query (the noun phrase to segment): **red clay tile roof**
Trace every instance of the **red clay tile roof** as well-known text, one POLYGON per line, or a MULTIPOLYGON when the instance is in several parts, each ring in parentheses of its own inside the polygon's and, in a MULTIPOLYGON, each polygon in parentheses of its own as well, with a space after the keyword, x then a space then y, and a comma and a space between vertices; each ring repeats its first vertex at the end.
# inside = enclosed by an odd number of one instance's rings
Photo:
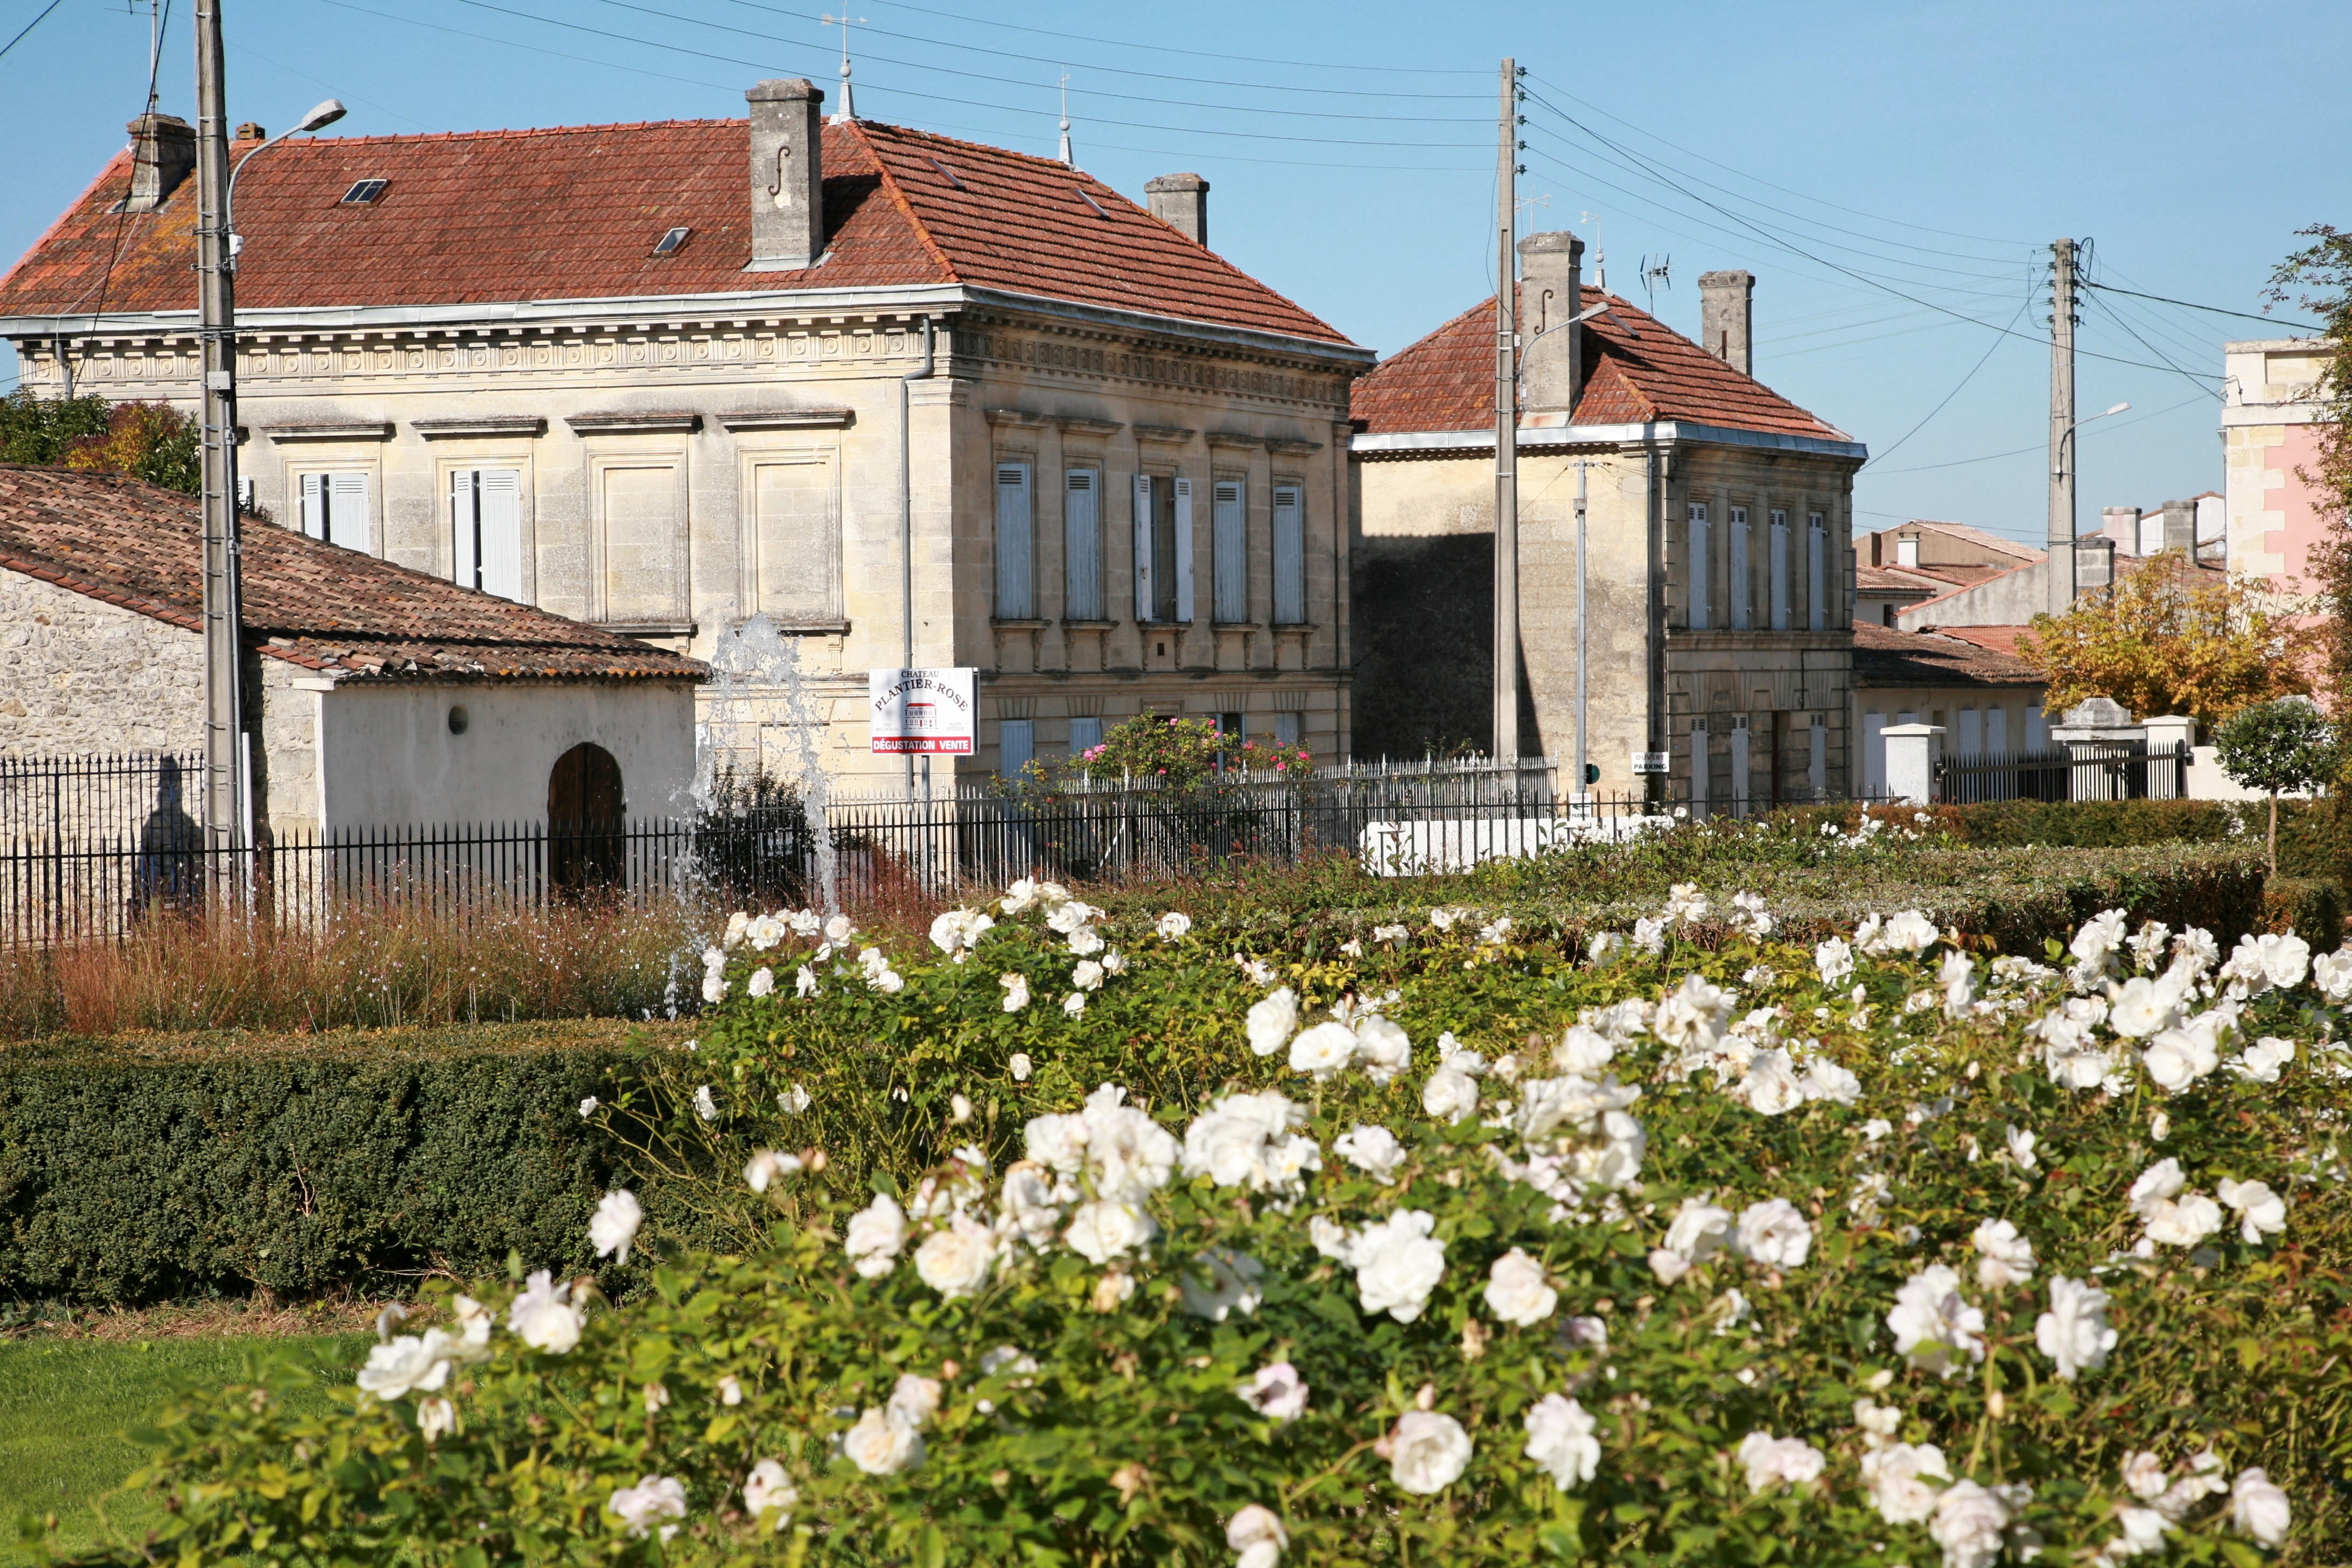
MULTIPOLYGON (((2044 678, 2019 659, 1970 640, 1940 634, 1906 631, 1858 622, 1853 628, 1854 679, 1862 688, 1954 687, 2020 688, 2043 686, 2044 678)), ((1979 634, 1990 628, 1966 628, 1979 634)))
MULTIPOLYGON (((1585 308, 1607 302, 1617 321, 1599 317, 1580 327, 1586 382, 1572 418, 1576 423, 1637 423, 1679 419, 1740 429, 1843 441, 1851 438, 1618 298, 1587 286, 1581 293, 1585 308)), ((1495 301, 1491 297, 1382 363, 1353 384, 1351 415, 1369 433, 1492 430, 1495 417, 1495 301)))
MULTIPOLYGON (((238 302, 245 309, 458 305, 478 302, 961 283, 1345 344, 1343 334, 1090 176, 1053 161, 866 121, 825 127, 824 147, 829 251, 821 266, 795 273, 748 273, 751 215, 744 121, 696 121, 527 131, 293 141, 258 159, 237 182, 238 302), (362 177, 390 181, 373 204, 344 206, 340 197, 362 177), (692 234, 672 257, 651 254, 665 231, 684 225, 692 234)), ((115 214, 131 172, 126 150, 0 282, 0 316, 80 313, 104 308, 139 312, 194 310, 194 178, 186 179, 155 214, 115 214)))
POLYGON ((2019 658, 2018 640, 2029 628, 2023 626, 1937 626, 1936 636, 1964 641, 2011 658, 2019 658))
MULTIPOLYGON (((280 659, 336 675, 404 681, 514 678, 700 679, 706 669, 695 660, 268 524, 252 521, 243 531, 243 619, 247 644, 280 659)), ((201 526, 194 498, 121 477, 0 464, 0 565, 192 630, 201 629, 201 526)))

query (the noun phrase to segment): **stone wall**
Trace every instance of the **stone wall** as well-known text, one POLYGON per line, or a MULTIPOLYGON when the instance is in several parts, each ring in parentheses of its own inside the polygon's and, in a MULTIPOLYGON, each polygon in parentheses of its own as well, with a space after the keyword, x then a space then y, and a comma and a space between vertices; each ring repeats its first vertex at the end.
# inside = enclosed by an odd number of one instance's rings
POLYGON ((0 755, 16 758, 135 751, 193 753, 203 746, 203 651, 199 634, 17 572, 0 570, 0 755))

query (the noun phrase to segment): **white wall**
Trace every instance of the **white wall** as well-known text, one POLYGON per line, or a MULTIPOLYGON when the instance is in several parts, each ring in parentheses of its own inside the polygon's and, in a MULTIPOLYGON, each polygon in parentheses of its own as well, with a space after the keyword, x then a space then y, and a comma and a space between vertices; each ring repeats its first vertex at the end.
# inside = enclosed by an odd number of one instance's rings
POLYGON ((322 696, 320 750, 325 826, 410 823, 479 823, 545 819, 549 775, 558 757, 578 742, 593 742, 612 753, 621 769, 629 816, 670 816, 683 812, 695 763, 695 688, 687 682, 615 681, 515 682, 471 686, 365 686, 346 682, 322 696), (467 713, 465 732, 451 733, 449 710, 462 705, 467 713))

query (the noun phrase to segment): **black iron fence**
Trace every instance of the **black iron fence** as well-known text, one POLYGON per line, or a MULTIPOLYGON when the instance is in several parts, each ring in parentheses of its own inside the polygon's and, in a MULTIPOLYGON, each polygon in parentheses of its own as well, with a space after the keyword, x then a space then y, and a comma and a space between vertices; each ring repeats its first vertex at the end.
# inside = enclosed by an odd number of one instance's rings
POLYGON ((2150 744, 2143 741, 2067 742, 2053 750, 2019 757, 1952 756, 1938 762, 1935 775, 1936 797, 1939 803, 1958 805, 2006 800, 2057 802, 2185 797, 2194 752, 2185 744, 2150 744))
POLYGON ((48 758, 0 758, 0 842, 29 837, 79 842, 109 837, 141 837, 163 842, 183 834, 192 837, 197 830, 193 813, 201 807, 202 759, 164 752, 125 752, 48 758))

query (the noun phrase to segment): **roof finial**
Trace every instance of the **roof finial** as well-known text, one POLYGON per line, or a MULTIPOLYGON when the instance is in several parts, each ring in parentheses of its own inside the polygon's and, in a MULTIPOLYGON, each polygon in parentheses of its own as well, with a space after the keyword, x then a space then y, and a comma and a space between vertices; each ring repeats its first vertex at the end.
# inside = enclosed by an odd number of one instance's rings
POLYGON ((1059 126, 1060 132, 1058 160, 1067 166, 1076 167, 1070 134, 1071 125, 1067 110, 1067 88, 1068 73, 1066 67, 1061 75, 1061 110, 1059 126))
POLYGON ((841 16, 829 14, 821 16, 821 25, 839 26, 842 30, 841 61, 839 69, 840 89, 838 110, 831 119, 835 123, 845 123, 856 120, 854 103, 849 40, 849 27, 855 25, 865 25, 867 19, 848 17, 845 12, 841 16))

